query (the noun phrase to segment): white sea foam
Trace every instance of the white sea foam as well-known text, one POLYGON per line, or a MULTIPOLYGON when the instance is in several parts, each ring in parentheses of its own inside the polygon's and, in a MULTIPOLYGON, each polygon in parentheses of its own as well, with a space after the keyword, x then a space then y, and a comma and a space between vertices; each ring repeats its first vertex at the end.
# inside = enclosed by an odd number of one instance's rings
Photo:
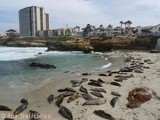
POLYGON ((113 64, 109 63, 108 64, 101 67, 101 69, 104 69, 109 67, 113 64))
POLYGON ((19 60, 31 58, 33 58, 37 57, 39 52, 46 52, 44 51, 48 49, 46 48, 42 47, 44 48, 29 47, 18 47, 20 48, 16 47, 0 47, 0 61, 6 61, 19 60))

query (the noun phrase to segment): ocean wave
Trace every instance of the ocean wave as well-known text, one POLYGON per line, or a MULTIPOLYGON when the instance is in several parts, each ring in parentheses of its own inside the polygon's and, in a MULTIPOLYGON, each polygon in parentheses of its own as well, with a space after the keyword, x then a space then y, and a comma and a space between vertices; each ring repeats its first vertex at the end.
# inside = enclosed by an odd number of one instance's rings
POLYGON ((104 69, 109 67, 113 64, 109 63, 108 64, 101 67, 101 69, 104 69))

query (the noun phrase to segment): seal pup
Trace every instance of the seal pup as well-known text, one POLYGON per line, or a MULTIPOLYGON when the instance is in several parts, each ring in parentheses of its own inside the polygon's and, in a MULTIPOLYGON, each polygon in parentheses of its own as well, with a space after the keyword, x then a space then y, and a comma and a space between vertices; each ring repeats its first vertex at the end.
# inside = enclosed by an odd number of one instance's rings
POLYGON ((56 91, 61 92, 67 92, 65 91, 70 92, 75 92, 77 91, 72 88, 67 87, 64 89, 60 89, 56 91))
POLYGON ((118 83, 116 82, 112 82, 109 84, 120 87, 122 86, 118 83))
POLYGON ((26 99, 22 98, 20 102, 20 103, 28 105, 28 101, 26 99))
POLYGON ((102 88, 91 88, 90 90, 94 92, 100 92, 107 93, 105 92, 107 91, 102 88))
POLYGON ((79 90, 84 93, 88 93, 87 89, 83 87, 83 86, 82 84, 79 90))
POLYGON ((73 101, 78 98, 81 97, 79 94, 75 94, 77 95, 74 95, 68 98, 67 103, 71 103, 69 102, 73 101))
POLYGON ((97 97, 104 98, 104 96, 99 92, 91 92, 89 93, 97 97))
POLYGON ((107 100, 106 100, 99 98, 96 98, 89 100, 82 104, 82 106, 87 105, 98 105, 105 104, 107 100))
POLYGON ((112 91, 111 90, 111 94, 119 97, 121 96, 118 92, 112 91))
POLYGON ((20 105, 17 109, 16 107, 16 109, 13 113, 13 115, 17 115, 24 111, 26 108, 27 110, 27 105, 25 104, 20 105))
POLYGON ((110 102, 111 106, 114 108, 117 101, 118 101, 118 97, 116 97, 112 98, 112 100, 110 102))
POLYGON ((53 103, 54 97, 52 94, 48 96, 47 100, 49 103, 50 105, 52 101, 53 103))
POLYGON ((13 110, 9 108, 9 107, 2 105, 0 105, 0 111, 11 111, 13 110))
POLYGON ((81 94, 82 96, 85 100, 90 100, 94 98, 89 94, 87 93, 85 94, 81 94))
POLYGON ((115 118, 111 115, 110 114, 105 112, 102 110, 95 110, 93 113, 103 118, 111 120, 115 120, 115 118))
POLYGON ((65 106, 61 106, 59 110, 59 112, 61 115, 69 120, 73 120, 73 116, 71 111, 67 108, 65 106))
POLYGON ((55 103, 56 106, 60 107, 63 101, 64 97, 64 95, 63 97, 62 95, 58 97, 55 103))
POLYGON ((41 117, 39 112, 31 110, 29 110, 29 116, 30 120, 41 120, 41 117))

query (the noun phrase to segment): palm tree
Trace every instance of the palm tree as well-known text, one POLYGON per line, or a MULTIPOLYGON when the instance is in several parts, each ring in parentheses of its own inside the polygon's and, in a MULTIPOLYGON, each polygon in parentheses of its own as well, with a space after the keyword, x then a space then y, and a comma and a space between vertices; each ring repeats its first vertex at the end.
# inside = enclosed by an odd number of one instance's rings
POLYGON ((121 35, 122 33, 122 25, 124 24, 123 21, 120 21, 121 27, 121 35))
POLYGON ((128 27, 129 29, 132 23, 129 19, 127 22, 128 27))
POLYGON ((87 25, 84 29, 83 27, 83 36, 85 37, 89 35, 89 34, 92 30, 92 25, 88 24, 87 25))

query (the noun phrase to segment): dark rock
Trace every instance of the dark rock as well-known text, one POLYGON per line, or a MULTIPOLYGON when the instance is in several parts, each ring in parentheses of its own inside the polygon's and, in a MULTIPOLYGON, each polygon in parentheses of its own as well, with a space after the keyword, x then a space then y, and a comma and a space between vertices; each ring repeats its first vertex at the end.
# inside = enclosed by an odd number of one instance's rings
POLYGON ((48 69, 53 68, 53 69, 57 68, 53 65, 48 64, 44 64, 32 62, 29 66, 32 67, 36 67, 48 69))

